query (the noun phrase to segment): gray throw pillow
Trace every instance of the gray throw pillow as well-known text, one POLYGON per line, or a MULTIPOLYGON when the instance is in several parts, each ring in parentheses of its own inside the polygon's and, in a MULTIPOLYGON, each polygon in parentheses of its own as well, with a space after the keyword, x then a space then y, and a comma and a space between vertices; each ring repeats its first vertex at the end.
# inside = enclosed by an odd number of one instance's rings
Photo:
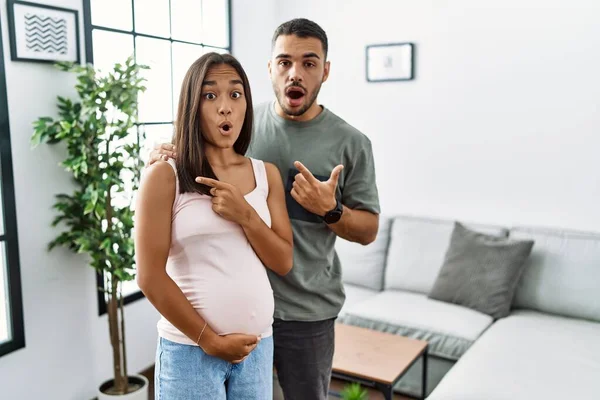
POLYGON ((428 297, 433 299, 460 305, 473 309, 491 316, 495 319, 506 317, 510 311, 512 301, 527 258, 531 252, 534 244, 534 240, 516 240, 489 235, 470 230, 456 221, 454 228, 441 270, 428 297))

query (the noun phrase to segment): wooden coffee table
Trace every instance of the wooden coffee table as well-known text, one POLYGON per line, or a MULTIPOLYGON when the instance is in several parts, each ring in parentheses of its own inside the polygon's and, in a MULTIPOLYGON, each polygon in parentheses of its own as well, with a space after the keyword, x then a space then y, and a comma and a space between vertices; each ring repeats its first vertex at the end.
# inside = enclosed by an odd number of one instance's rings
POLYGON ((415 362, 421 357, 423 358, 422 383, 422 394, 420 399, 425 399, 427 378, 427 358, 428 342, 358 327, 337 323, 335 327, 335 347, 332 376, 336 378, 359 383, 366 386, 372 387, 382 392, 386 400, 393 400, 393 387, 415 362))

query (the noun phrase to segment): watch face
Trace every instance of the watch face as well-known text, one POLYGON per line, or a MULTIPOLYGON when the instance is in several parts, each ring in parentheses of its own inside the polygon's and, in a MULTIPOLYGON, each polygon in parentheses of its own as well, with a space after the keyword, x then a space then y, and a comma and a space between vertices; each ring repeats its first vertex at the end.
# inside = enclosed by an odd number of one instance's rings
POLYGON ((343 211, 343 207, 339 199, 336 199, 336 207, 325 215, 323 218, 324 222, 328 224, 334 223, 338 222, 341 218, 343 211))
POLYGON ((325 222, 329 224, 338 222, 340 220, 341 216, 341 212, 339 211, 333 211, 329 213, 324 217, 325 222))

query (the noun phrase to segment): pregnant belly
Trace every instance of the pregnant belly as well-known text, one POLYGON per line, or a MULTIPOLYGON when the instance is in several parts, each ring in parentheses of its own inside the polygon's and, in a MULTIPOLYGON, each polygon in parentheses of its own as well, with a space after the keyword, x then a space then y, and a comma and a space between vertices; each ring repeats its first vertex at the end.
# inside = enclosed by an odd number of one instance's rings
POLYGON ((218 335, 224 335, 234 333, 241 333, 255 335, 262 335, 270 331, 273 320, 273 314, 274 310, 273 301, 273 297, 271 293, 263 293, 259 296, 255 293, 222 293, 207 300, 205 307, 198 311, 218 335))
POLYGON ((258 335, 269 333, 273 322, 274 304, 273 294, 267 277, 264 275, 264 279, 236 283, 227 282, 220 285, 214 284, 206 287, 192 304, 217 334, 222 335, 234 333, 240 333, 258 335))
MULTIPOLYGON (((216 250, 206 244, 195 251, 211 252, 211 258, 204 260, 202 254, 195 254, 189 250, 176 257, 170 257, 167 267, 167 272, 180 289, 194 308, 217 334, 222 335, 237 333, 260 335, 270 333, 273 320, 274 308, 273 294, 265 268, 248 243, 235 244, 236 252, 227 251, 223 248, 216 250), (189 259, 203 260, 197 263, 188 263, 189 259)), ((211 241, 211 246, 221 245, 220 241, 211 241)))

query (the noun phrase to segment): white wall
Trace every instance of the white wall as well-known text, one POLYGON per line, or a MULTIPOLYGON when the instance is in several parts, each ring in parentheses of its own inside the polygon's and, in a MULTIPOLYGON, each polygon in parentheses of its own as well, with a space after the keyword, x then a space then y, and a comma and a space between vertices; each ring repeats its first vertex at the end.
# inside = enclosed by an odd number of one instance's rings
POLYGON ((278 24, 276 17, 277 4, 276 0, 232 0, 232 53, 240 62, 244 68, 251 84, 252 97, 254 105, 273 99, 273 93, 267 69, 267 64, 271 54, 271 40, 273 32, 278 24))
MULTIPOLYGON (((532 224, 600 231, 600 114, 597 110, 600 94, 600 6, 596 0, 500 0, 491 1, 469 0, 369 0, 308 0, 302 1, 282 0, 277 4, 275 25, 291 18, 306 17, 315 20, 326 30, 330 41, 331 76, 321 91, 320 101, 368 135, 373 140, 383 212, 421 214, 505 224, 532 224), (365 79, 365 45, 407 41, 415 43, 417 52, 416 81, 401 83, 367 83, 365 79)), ((249 33, 243 38, 248 46, 259 40, 249 33)), ((265 61, 248 59, 244 65, 248 68, 265 61)))
MULTIPOLYGON (((1 0, 0 6, 9 109, 19 235, 26 342, 26 347, 0 358, 0 398, 26 400, 33 399, 80 400, 94 398, 97 385, 112 375, 112 361, 106 316, 98 318, 95 275, 83 257, 75 256, 62 249, 46 252, 46 244, 60 232, 49 227, 54 214, 51 208, 56 193, 68 192, 72 189, 68 175, 58 164, 64 155, 59 148, 43 145, 32 151, 30 147, 31 123, 40 115, 56 115, 55 100, 57 95, 74 96, 74 79, 50 65, 35 63, 10 61, 10 53, 6 12, 6 0, 1 0)), ((153 364, 156 340, 156 322, 159 317, 145 298, 126 307, 126 320, 129 372, 138 372, 153 364)), ((83 39, 82 0, 45 1, 52 5, 74 8, 80 10, 80 30, 83 39)), ((84 57, 83 40, 80 49, 84 57)))

